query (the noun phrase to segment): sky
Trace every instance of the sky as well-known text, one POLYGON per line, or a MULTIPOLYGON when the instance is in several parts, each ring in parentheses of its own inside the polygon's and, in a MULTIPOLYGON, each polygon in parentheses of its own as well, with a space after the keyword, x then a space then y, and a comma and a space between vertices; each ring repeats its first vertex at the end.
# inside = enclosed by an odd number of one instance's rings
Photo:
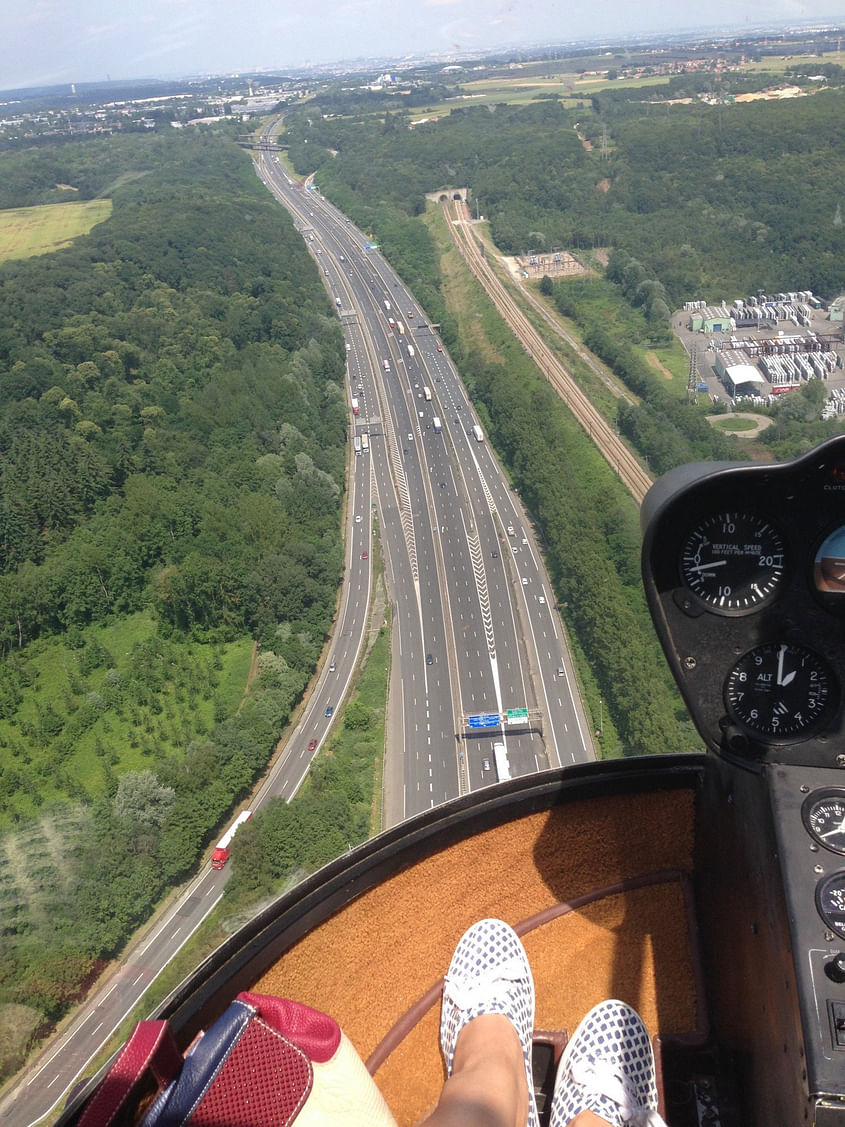
POLYGON ((595 0, 578 4, 568 0, 215 0, 0 0, 0 89, 90 81, 214 74, 255 69, 287 68, 373 57, 399 58, 433 52, 465 52, 488 47, 557 42, 709 27, 727 32, 754 21, 843 22, 842 0, 769 0, 763 5, 738 5, 735 0, 595 0))

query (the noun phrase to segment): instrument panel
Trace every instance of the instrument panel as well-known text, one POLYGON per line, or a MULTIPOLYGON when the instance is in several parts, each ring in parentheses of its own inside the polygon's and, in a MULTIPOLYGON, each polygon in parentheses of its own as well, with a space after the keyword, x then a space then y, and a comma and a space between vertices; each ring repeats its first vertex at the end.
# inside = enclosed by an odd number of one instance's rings
POLYGON ((845 765, 842 740, 845 675, 845 437, 835 438, 793 462, 774 465, 742 463, 699 463, 672 470, 653 485, 642 505, 644 585, 658 634, 689 712, 709 748, 729 758, 833 767, 845 765))

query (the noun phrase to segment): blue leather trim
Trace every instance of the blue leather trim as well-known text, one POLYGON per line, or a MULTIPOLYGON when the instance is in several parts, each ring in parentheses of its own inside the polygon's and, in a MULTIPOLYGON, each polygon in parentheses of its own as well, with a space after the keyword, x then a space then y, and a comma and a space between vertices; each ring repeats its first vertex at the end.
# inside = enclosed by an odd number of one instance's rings
POLYGON ((235 1001, 198 1041, 190 1055, 185 1060, 180 1074, 152 1103, 140 1127, 179 1127, 187 1121, 249 1023, 257 1011, 241 1001, 235 1001))

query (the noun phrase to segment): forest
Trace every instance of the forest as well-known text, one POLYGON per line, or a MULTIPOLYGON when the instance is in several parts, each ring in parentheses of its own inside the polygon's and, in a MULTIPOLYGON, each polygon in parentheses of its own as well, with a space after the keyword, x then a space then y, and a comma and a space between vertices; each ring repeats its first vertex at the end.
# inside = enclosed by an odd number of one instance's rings
POLYGON ((0 1006, 28 1009, 34 1025, 58 1018, 176 880, 190 872, 211 836, 269 760, 282 729, 310 679, 329 629, 342 565, 340 522, 346 463, 345 353, 340 329, 300 236, 254 175, 250 158, 224 135, 186 131, 88 142, 1 159, 6 204, 52 201, 59 183, 113 198, 112 216, 64 251, 0 266, 0 851, 4 859, 0 889, 0 1006), (243 698, 253 641, 257 647, 250 693, 243 698))
POLYGON ((755 292, 807 288, 829 299, 845 288, 845 231, 837 215, 845 163, 844 92, 835 88, 799 99, 741 104, 671 104, 659 86, 647 101, 644 88, 599 92, 571 107, 546 96, 529 105, 460 106, 441 119, 410 127, 407 113, 318 115, 313 104, 286 119, 291 159, 299 170, 319 168, 318 179, 325 192, 355 198, 358 212, 376 228, 383 205, 410 216, 422 213, 425 192, 451 186, 469 186, 482 214, 489 218, 494 242, 506 255, 560 247, 586 250, 615 247, 635 257, 662 283, 672 308, 694 297, 713 301, 755 292))

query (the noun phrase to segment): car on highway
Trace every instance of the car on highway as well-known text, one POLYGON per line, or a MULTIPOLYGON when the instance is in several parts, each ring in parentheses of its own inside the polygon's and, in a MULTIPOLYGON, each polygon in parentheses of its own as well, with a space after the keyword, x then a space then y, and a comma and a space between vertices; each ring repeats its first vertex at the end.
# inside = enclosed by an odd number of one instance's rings
POLYGON ((430 652, 426 654, 426 664, 428 665, 432 665, 433 663, 433 656, 430 652))
POLYGON ((361 515, 357 514, 355 517, 355 521, 356 523, 360 523, 362 519, 361 515))
POLYGON ((368 558, 368 550, 367 552, 366 550, 362 552, 361 559, 363 560, 367 560, 368 558))
POLYGON ((492 557, 494 558, 498 558, 499 554, 497 550, 493 548, 492 553, 492 557))
POLYGON ((522 577, 521 581, 523 585, 527 585, 529 581, 527 577, 522 577))
POLYGON ((508 524, 507 529, 507 533, 509 537, 511 537, 515 536, 515 531, 513 526, 508 524))
POLYGON ((328 705, 325 710, 324 714, 326 718, 332 718, 334 710, 334 705, 328 705))
POLYGON ((546 601, 545 597, 541 595, 538 598, 538 603, 541 605, 545 605, 546 601))
POLYGON ((329 668, 329 672, 335 672, 336 670, 336 661, 333 659, 330 663, 329 668))
POLYGON ((490 770, 490 762, 488 758, 484 758, 482 761, 482 770, 486 771, 490 770))
POLYGON ((442 345, 438 344, 437 347, 437 351, 442 353, 443 350, 442 345))
POLYGON ((412 433, 408 433, 408 442, 413 441, 413 435, 412 433))
POLYGON ((307 750, 310 752, 316 751, 318 741, 314 737, 309 741, 307 750))

